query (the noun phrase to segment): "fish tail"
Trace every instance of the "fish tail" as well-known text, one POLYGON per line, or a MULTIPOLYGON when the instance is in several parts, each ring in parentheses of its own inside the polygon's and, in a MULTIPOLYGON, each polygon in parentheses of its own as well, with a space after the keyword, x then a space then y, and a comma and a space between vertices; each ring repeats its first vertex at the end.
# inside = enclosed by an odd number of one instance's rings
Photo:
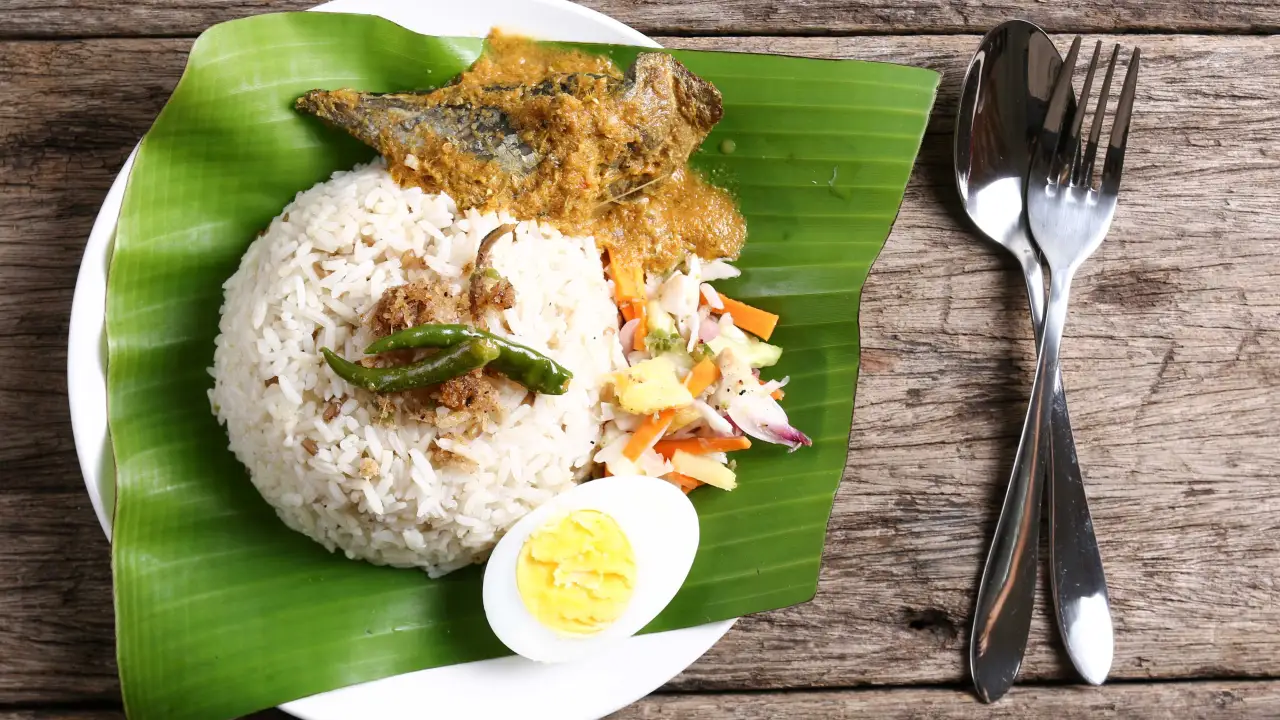
POLYGON ((377 130, 379 113, 378 109, 370 107, 366 100, 367 94, 349 90, 312 90, 299 97, 295 102, 295 110, 316 116, 332 126, 347 132, 359 140, 371 146, 378 147, 379 135, 377 130))

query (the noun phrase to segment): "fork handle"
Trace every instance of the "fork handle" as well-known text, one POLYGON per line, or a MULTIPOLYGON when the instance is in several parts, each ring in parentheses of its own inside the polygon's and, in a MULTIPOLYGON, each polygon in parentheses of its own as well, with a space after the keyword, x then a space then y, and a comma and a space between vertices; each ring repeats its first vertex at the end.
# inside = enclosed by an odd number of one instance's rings
POLYGON ((1114 637, 1105 576, 1077 458, 1060 372, 1055 381, 1051 405, 1049 500, 1049 516, 1051 580, 1058 624, 1072 664, 1083 679, 1090 684, 1099 685, 1105 681, 1113 661, 1114 637))
MULTIPOLYGON (((1049 503, 1049 519, 1051 582, 1057 621, 1069 658, 1081 677, 1090 684, 1099 685, 1105 681, 1113 661, 1114 637, 1105 576, 1078 462, 1062 377, 1060 371, 1055 378, 1050 413, 1047 488, 1049 503)), ((1043 273, 1037 255, 1022 260, 1037 346, 1041 338, 1044 312, 1043 273)))
POLYGON ((1032 391, 1009 486, 980 584, 970 646, 970 667, 976 691, 983 701, 992 702, 1003 696, 1012 685, 1018 673, 1025 650, 1034 600, 1042 497, 1047 458, 1043 441, 1050 422, 1051 395, 1059 369, 1059 354, 1071 281, 1069 272, 1053 277, 1032 391))

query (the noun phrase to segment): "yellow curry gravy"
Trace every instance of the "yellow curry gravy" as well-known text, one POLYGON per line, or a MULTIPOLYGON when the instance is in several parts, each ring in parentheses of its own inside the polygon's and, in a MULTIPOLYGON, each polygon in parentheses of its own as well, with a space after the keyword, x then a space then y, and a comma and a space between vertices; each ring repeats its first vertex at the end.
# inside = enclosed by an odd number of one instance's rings
MULTIPOLYGON (((624 76, 608 57, 540 45, 526 39, 496 33, 489 38, 487 51, 451 84, 435 92, 446 98, 435 102, 499 109, 509 120, 514 133, 542 159, 528 175, 511 174, 436 136, 433 147, 402 148, 400 152, 384 152, 399 183, 448 192, 461 207, 477 207, 485 211, 505 209, 517 217, 538 218, 569 234, 592 234, 614 261, 629 265, 640 263, 655 273, 673 268, 692 250, 704 259, 735 258, 746 240, 745 222, 728 193, 707 183, 697 172, 687 167, 687 158, 705 136, 687 123, 673 122, 659 141, 641 136, 646 121, 671 107, 654 107, 654 101, 617 102, 624 76), (571 75, 574 92, 530 92, 541 83, 571 75), (426 157, 405 159, 413 151, 426 157), (647 142, 645 153, 633 151, 647 142)), ((707 129, 719 119, 718 103, 707 129)))

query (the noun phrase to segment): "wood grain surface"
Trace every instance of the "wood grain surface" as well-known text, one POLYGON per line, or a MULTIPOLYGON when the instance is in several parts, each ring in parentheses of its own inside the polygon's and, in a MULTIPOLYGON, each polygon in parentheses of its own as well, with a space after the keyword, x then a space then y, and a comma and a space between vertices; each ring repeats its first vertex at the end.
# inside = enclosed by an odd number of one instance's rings
MULTIPOLYGON (((965 691, 937 688, 907 688, 773 693, 655 694, 611 716, 608 720, 686 720, 690 719, 773 720, 780 718, 907 720, 1023 720, 1030 718, 1052 718, 1056 720, 1092 720, 1144 718, 1151 720, 1238 720, 1280 717, 1280 681, 1202 681, 1154 684, 1122 684, 1096 688, 1066 687, 1023 687, 995 706, 984 706, 965 691)), ((0 720, 124 720, 124 713, 114 708, 77 709, 0 710, 0 720)), ((244 720, 288 720, 291 716, 276 710, 254 714, 244 720)))
MULTIPOLYGON (((800 35, 930 33, 982 33, 1005 20, 1019 17, 1038 23, 1051 32, 1275 32, 1280 26, 1280 16, 1272 0, 1084 0, 1051 3, 1034 0, 951 0, 945 3, 928 0, 584 0, 581 4, 601 12, 650 35, 800 35)), ((168 36, 195 35, 214 23, 266 12, 303 10, 319 4, 320 0, 195 0, 187 3, 168 0, 0 0, 0 38, 76 38, 106 36, 168 36)))
POLYGON ((613 716, 613 720, 672 720, 690 718, 730 718, 734 720, 765 720, 782 717, 833 720, 873 719, 878 720, 1021 720, 1045 718, 1056 720, 1086 720, 1142 718, 1170 720, 1219 720, 1280 717, 1280 684, 1272 681, 1245 683, 1236 681, 1147 685, 1114 685, 1102 688, 1060 687, 1023 688, 993 706, 981 705, 966 692, 946 689, 895 688, 890 690, 826 691, 803 693, 678 695, 655 695, 613 716))
MULTIPOLYGON (((1143 48, 1144 62, 1121 204, 1111 235, 1077 279, 1063 355, 1080 454, 1110 584, 1117 629, 1115 677, 1131 682, 1093 691, 1058 686, 1068 678, 1044 604, 1036 617, 1023 678, 1051 685, 1021 687, 995 708, 978 707, 962 690, 971 601, 1012 458, 1031 378, 1034 351, 1017 269, 965 230, 950 177, 950 141, 957 86, 977 36, 915 36, 658 38, 665 45, 907 62, 944 71, 943 90, 897 225, 866 286, 862 310, 864 356, 846 476, 832 517, 818 597, 810 604, 744 619, 701 661, 621 718, 714 717, 1062 717, 1270 718, 1280 716, 1280 692, 1273 682, 1227 679, 1280 677, 1280 408, 1280 202, 1280 118, 1273 95, 1280 84, 1280 37, 1147 35, 1109 38, 1143 48)), ((0 440, 0 719, 118 717, 108 549, 85 495, 70 433, 64 374, 69 306, 84 241, 109 183, 170 92, 185 62, 186 37, 0 41, 0 368, 0 414, 9 430, 0 440)), ((135 11, 160 20, 148 33, 189 33, 218 14, 270 10, 274 3, 196 2, 171 16, 148 4, 0 2, 0 34, 53 36, 79 28, 78 36, 126 32, 113 20, 135 11)), ((1275 5, 1185 5, 1183 14, 1218 8, 1248 26, 1247 11, 1276 19, 1275 5)), ((674 5, 612 1, 615 15, 666 18, 674 5)), ((827 2, 787 4, 784 12, 837 14, 827 2)), ((708 6, 689 4, 690 29, 708 6)), ((955 3, 920 13, 959 13, 955 3)), ((712 29, 753 30, 725 21, 712 29)))

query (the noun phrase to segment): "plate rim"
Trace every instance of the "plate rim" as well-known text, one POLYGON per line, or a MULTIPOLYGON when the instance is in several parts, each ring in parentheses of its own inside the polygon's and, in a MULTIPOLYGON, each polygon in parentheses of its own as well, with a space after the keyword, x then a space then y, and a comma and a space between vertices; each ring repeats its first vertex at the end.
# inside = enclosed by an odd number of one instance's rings
MULTIPOLYGON (((111 253, 127 184, 140 145, 135 145, 106 194, 89 235, 77 274, 68 333, 67 384, 73 439, 85 487, 97 519, 109 542, 112 537, 115 468, 107 418, 107 353, 105 329, 106 284, 111 253)), ((696 661, 734 625, 736 618, 703 625, 630 638, 626 644, 644 646, 640 656, 654 658, 661 645, 680 646, 682 656, 674 663, 663 663, 659 672, 638 673, 633 665, 625 670, 648 678, 606 701, 584 704, 582 717, 601 717, 641 699, 696 661)), ((423 680, 425 674, 442 671, 451 674, 492 664, 508 675, 519 659, 507 657, 426 669, 342 688, 282 704, 280 709, 302 720, 331 720, 337 716, 324 712, 324 704, 351 705, 363 693, 373 694, 375 685, 423 680)), ((474 8, 539 7, 550 13, 571 16, 612 37, 612 41, 660 48, 655 41, 613 18, 565 0, 471 0, 467 12, 479 14, 474 8)), ((398 18, 387 15, 423 14, 427 6, 409 0, 333 0, 309 9, 324 12, 345 12, 376 15, 396 23, 398 18)), ((572 717, 559 708, 555 717, 572 717)), ((565 40, 584 39, 564 36, 553 39, 565 40)), ((574 683, 573 690, 582 690, 580 683, 574 683)))

